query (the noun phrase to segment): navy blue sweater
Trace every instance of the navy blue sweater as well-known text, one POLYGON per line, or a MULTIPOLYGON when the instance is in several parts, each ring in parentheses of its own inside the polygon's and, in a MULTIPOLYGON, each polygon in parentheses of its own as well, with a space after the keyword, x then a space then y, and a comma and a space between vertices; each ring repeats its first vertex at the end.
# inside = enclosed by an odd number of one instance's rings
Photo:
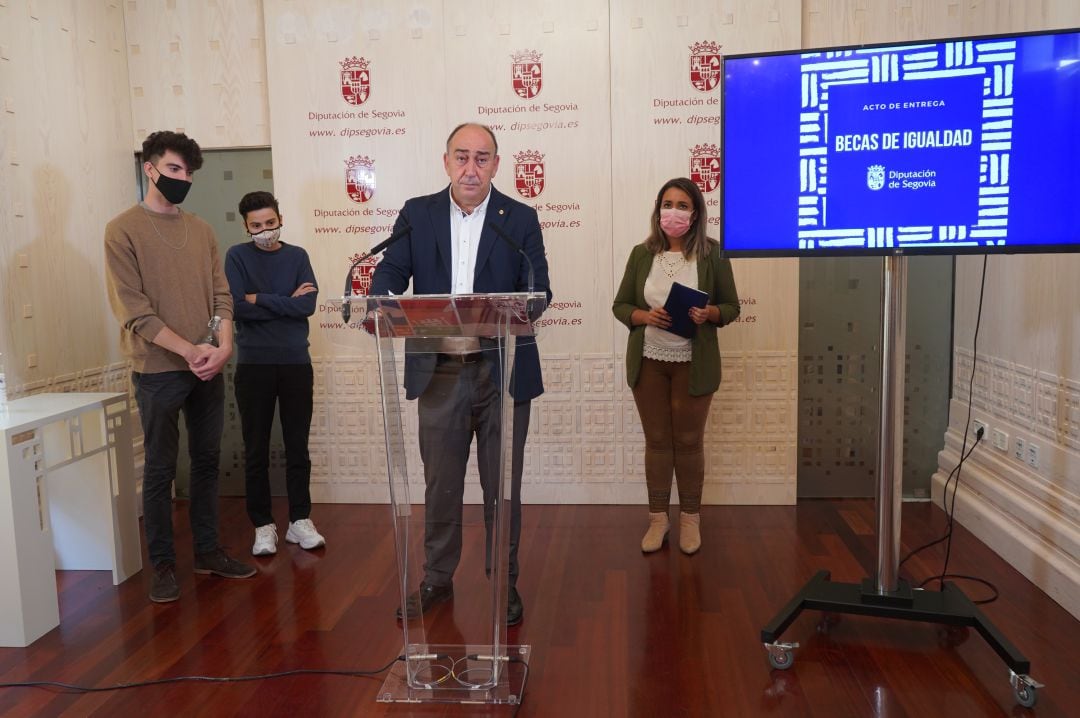
POLYGON ((233 298, 236 329, 237 363, 260 364, 297 364, 310 363, 308 318, 314 313, 317 301, 317 291, 297 297, 290 296, 304 282, 315 283, 315 277, 306 251, 302 248, 283 243, 276 251, 261 250, 251 241, 230 247, 225 258, 225 271, 233 298), (255 304, 245 300, 246 294, 256 294, 255 304))

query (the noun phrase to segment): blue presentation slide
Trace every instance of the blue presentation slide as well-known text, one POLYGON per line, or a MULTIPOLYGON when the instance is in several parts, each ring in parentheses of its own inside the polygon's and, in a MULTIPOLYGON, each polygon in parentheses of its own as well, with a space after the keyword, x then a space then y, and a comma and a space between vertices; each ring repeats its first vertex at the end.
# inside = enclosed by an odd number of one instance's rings
POLYGON ((947 41, 791 54, 734 57, 725 59, 723 158, 723 244, 728 252, 754 254, 865 253, 979 251, 1080 251, 1080 32, 947 41))

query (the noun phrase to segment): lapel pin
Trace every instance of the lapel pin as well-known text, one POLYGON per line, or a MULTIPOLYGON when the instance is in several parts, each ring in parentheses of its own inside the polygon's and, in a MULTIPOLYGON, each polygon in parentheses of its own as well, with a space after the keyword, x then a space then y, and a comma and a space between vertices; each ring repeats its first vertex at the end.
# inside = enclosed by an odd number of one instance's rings
POLYGON ((499 209, 498 213, 499 215, 503 215, 504 213, 504 209, 499 209))

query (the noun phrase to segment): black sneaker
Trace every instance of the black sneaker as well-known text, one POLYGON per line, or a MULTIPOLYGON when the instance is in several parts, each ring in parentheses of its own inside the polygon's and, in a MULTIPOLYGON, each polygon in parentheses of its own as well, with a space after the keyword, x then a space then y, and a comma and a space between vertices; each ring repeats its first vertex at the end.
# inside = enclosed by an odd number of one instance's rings
POLYGON ((154 573, 151 579, 151 585, 149 597, 152 602, 159 603, 165 603, 175 601, 179 598, 179 589, 175 574, 175 567, 173 563, 163 563, 154 567, 154 573))
MULTIPOLYGON (((437 586, 422 582, 419 590, 409 595, 406 601, 407 614, 410 619, 420 617, 421 611, 426 613, 433 606, 453 598, 453 585, 437 586)), ((402 619, 400 606, 396 612, 397 620, 402 619)))
POLYGON ((510 587, 507 605, 507 626, 516 626, 522 622, 524 610, 522 601, 516 587, 510 587))
POLYGON ((220 577, 241 579, 253 576, 256 572, 255 568, 231 558, 219 547, 215 551, 195 555, 194 572, 201 574, 212 574, 220 577))

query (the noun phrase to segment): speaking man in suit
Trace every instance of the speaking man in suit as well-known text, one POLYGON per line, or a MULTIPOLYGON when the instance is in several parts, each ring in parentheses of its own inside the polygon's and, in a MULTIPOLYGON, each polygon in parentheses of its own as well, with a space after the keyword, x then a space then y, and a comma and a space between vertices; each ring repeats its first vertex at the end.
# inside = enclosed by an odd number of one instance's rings
MULTIPOLYGON (((491 183, 499 167, 498 144, 490 127, 468 122, 455 128, 448 137, 443 162, 451 184, 440 192, 408 200, 399 214, 394 233, 411 226, 411 234, 390 246, 374 272, 370 295, 401 294, 412 280, 414 295, 523 292, 530 289, 528 255, 535 273, 534 289, 551 297, 544 244, 536 210, 497 191, 491 183)), ((425 475, 425 575, 418 591, 407 598, 408 617, 453 597, 452 578, 461 556, 464 478, 473 435, 477 440, 477 456, 487 532, 486 566, 490 571, 492 526, 498 483, 500 408, 497 346, 494 340, 456 337, 439 340, 439 344, 424 353, 407 351, 405 374, 406 398, 418 400, 419 440, 425 475)), ((529 424, 531 400, 543 392, 539 357, 534 338, 518 339, 510 385, 513 401, 512 477, 507 625, 516 625, 523 619, 523 605, 516 588, 521 517, 521 487, 524 447, 529 424)))

